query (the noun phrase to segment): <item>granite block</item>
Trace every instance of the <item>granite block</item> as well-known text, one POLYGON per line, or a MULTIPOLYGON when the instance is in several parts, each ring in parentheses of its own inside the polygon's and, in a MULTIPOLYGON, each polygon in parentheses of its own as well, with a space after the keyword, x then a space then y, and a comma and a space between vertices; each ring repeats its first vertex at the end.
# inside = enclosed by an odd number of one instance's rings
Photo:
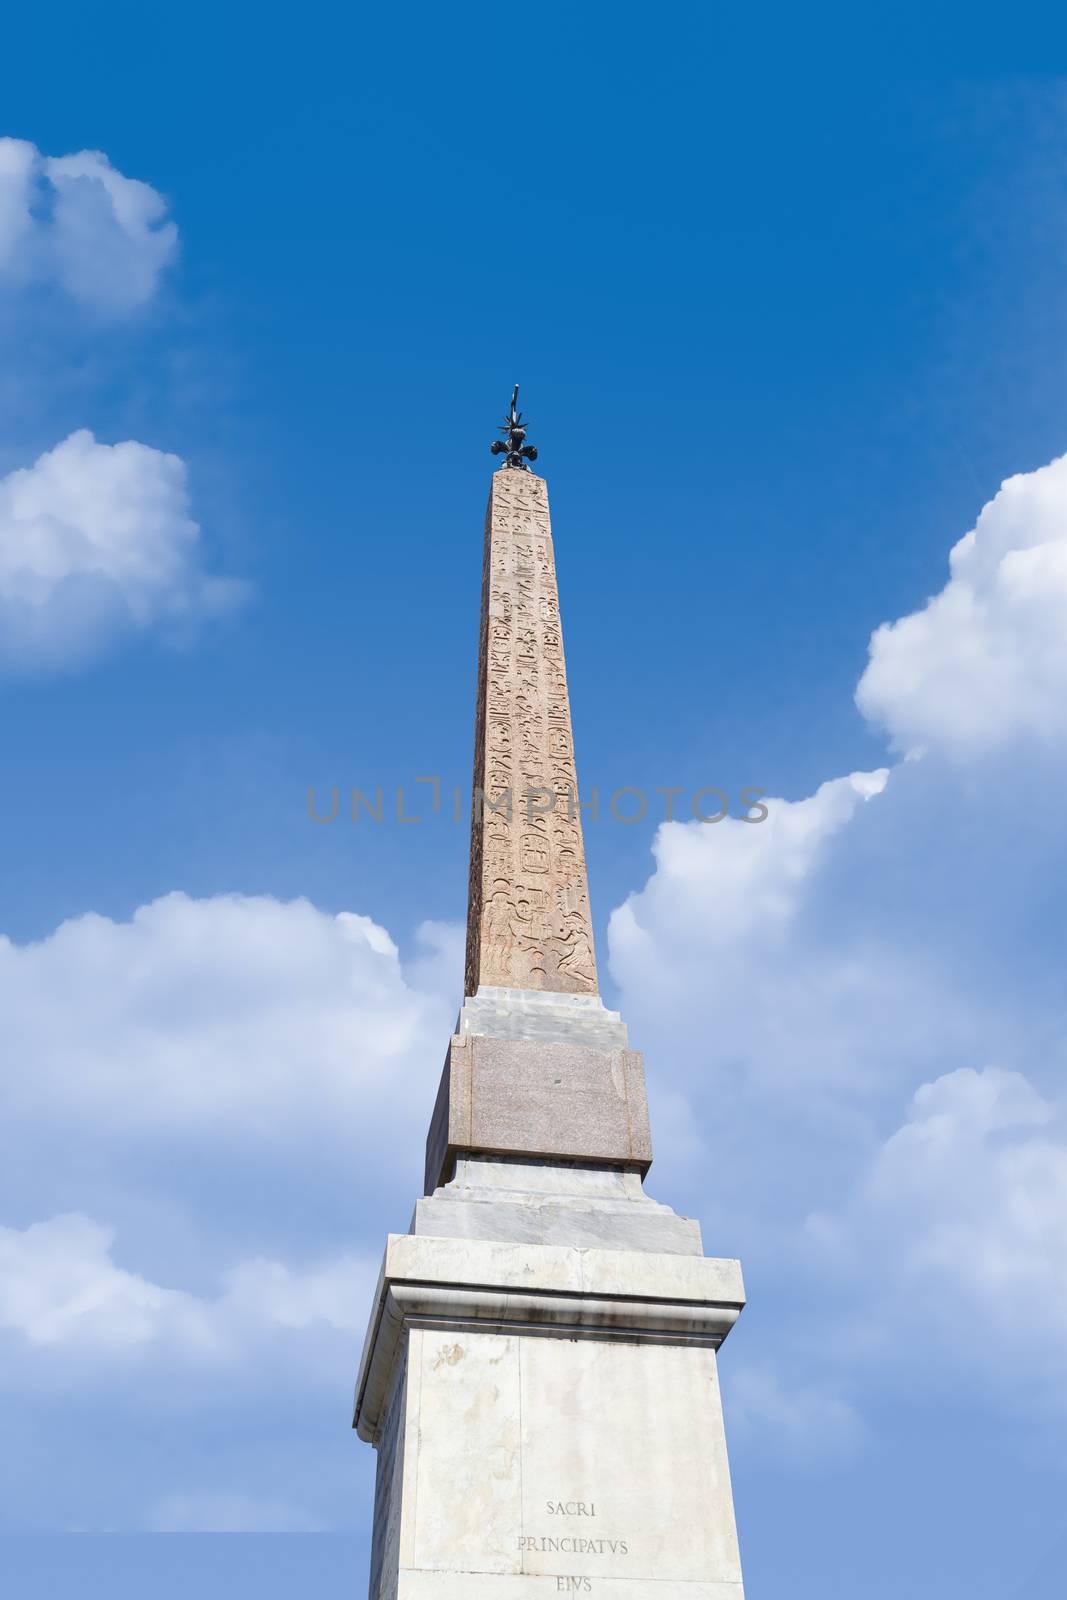
POLYGON ((530 1039, 512 1039, 467 1034, 452 1037, 427 1141, 425 1187, 427 1195, 451 1178, 456 1156, 469 1152, 563 1158, 629 1167, 643 1174, 651 1165, 652 1153, 642 1056, 636 1051, 530 1039))

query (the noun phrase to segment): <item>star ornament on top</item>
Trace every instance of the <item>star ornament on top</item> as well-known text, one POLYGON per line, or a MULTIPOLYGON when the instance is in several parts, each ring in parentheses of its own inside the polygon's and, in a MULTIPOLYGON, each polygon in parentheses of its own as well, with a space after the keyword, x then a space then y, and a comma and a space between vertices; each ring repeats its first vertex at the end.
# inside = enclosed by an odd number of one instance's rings
POLYGON ((521 413, 516 410, 519 385, 515 384, 509 414, 505 418, 503 424, 498 431, 506 437, 492 442, 490 449, 494 455, 506 455, 504 466, 528 471, 527 463, 537 460, 538 451, 536 447, 525 443, 526 431, 521 413))

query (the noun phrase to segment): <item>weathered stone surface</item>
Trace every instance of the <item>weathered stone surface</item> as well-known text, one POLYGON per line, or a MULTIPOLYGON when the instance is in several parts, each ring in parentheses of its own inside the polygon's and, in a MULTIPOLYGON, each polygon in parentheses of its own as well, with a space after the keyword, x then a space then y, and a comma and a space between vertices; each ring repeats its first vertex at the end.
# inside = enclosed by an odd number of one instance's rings
POLYGON ((597 978, 567 684, 546 482, 533 473, 504 468, 493 475, 485 527, 481 636, 477 688, 474 786, 488 801, 473 812, 465 992, 473 995, 481 985, 595 994, 597 978))
POLYGON ((395 1600, 399 1562, 399 1544, 404 1476, 404 1452, 407 1416, 406 1373, 400 1370, 394 1382, 388 1408, 379 1430, 369 1593, 381 1600, 395 1600))
POLYGON ((581 1044, 621 1049, 628 1048, 628 1031, 619 1013, 608 1010, 597 994, 577 994, 495 987, 482 985, 474 996, 465 998, 456 1027, 457 1033, 581 1044))
POLYGON ((742 1590, 714 1353, 739 1312, 744 1295, 737 1262, 566 1248, 501 1245, 393 1236, 389 1242, 357 1392, 356 1422, 362 1436, 375 1439, 388 1466, 379 1475, 372 1599, 504 1594, 527 1600, 558 1592, 609 1594, 619 1600, 740 1600, 742 1590), (581 1579, 569 1592, 556 1584, 581 1579))
POLYGON ((504 1153, 561 1157, 632 1166, 646 1172, 652 1159, 643 1063, 639 1052, 537 1040, 510 1039, 468 1034, 452 1036, 427 1142, 426 1193, 450 1179, 455 1156, 465 1152, 504 1153))
POLYGON ((429 1318, 486 1329, 488 1324, 554 1331, 565 1337, 598 1337, 606 1329, 624 1330, 635 1340, 673 1336, 678 1342, 721 1344, 745 1303, 740 1266, 737 1260, 559 1246, 534 1246, 504 1242, 393 1234, 388 1237, 357 1381, 354 1423, 363 1438, 379 1439, 409 1321, 429 1318))
POLYGON ((410 1232, 417 1235, 580 1246, 619 1250, 702 1255, 700 1223, 681 1216, 645 1194, 639 1172, 611 1167, 590 1168, 570 1163, 476 1156, 458 1158, 453 1180, 416 1204, 410 1232))

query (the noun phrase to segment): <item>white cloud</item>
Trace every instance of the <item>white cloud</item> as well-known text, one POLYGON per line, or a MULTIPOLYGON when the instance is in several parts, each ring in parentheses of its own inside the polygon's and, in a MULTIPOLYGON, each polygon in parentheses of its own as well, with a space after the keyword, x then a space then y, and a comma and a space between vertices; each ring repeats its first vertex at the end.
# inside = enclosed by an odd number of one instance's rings
MULTIPOLYGON (((634 1038, 650 1046, 649 1067, 656 1093, 659 1059, 670 1062, 669 1087, 675 1096, 697 1097, 717 1090, 774 1092, 775 1112, 827 1116, 826 1093, 868 1094, 883 1072, 900 1072, 889 1057, 904 1040, 927 1062, 929 1017, 941 1008, 941 1043, 957 1012, 946 1004, 943 977, 925 952, 894 948, 860 900, 843 916, 835 910, 837 860, 853 829, 888 802, 887 773, 883 770, 828 781, 802 801, 767 800, 768 818, 757 825, 730 818, 719 824, 662 823, 654 839, 655 873, 609 919, 610 964, 634 1038)), ((694 1115, 675 1104, 673 1122, 681 1132, 694 1115)))
POLYGON ((166 1336, 204 1352, 214 1343, 209 1318, 193 1297, 158 1286, 117 1266, 111 1258, 112 1231, 84 1216, 70 1213, 31 1226, 24 1231, 0 1227, 0 1327, 21 1334, 30 1345, 50 1347, 76 1345, 83 1353, 87 1348, 115 1352, 137 1348, 166 1336))
POLYGON ((426 920, 419 925, 415 933, 420 953, 406 968, 407 981, 415 989, 457 997, 461 994, 463 985, 466 929, 464 924, 426 920))
POLYGON ((138 909, 128 923, 90 914, 65 922, 49 938, 23 947, 0 938, 0 1014, 4 1014, 7 1058, 20 1064, 0 1088, 7 1116, 68 1115, 127 1131, 155 1129, 172 1139, 186 1133, 272 1144, 312 1128, 329 1138, 351 1138, 373 1113, 387 1120, 428 1115, 451 1020, 449 998, 410 987, 392 940, 372 919, 350 913, 325 914, 307 902, 229 895, 199 901, 175 892, 138 909), (398 1090, 419 1086, 423 1103, 398 1090))
POLYGON ((836 1214, 819 1213, 809 1219, 808 1234, 826 1268, 848 1280, 859 1303, 848 1325, 852 1353, 884 1355, 889 1348, 908 1349, 913 1328, 926 1340, 937 1339, 955 1367, 994 1367, 1012 1387, 1038 1385, 1067 1402, 1067 1131, 1062 1114, 1022 1074, 991 1067, 981 1071, 962 1068, 919 1087, 906 1122, 880 1146, 863 1178, 836 1214))
POLYGON ((732 1437, 751 1437, 756 1444, 778 1458, 787 1458, 806 1465, 816 1461, 831 1461, 852 1454, 862 1441, 864 1432, 860 1417, 851 1404, 831 1389, 804 1381, 783 1382, 771 1367, 743 1364, 734 1368, 727 1360, 722 1375, 728 1431, 732 1437))
POLYGON ((36 1223, 23 1230, 0 1227, 0 1328, 20 1337, 29 1346, 85 1362, 93 1357, 122 1358, 164 1350, 170 1362, 179 1357, 227 1364, 246 1359, 252 1346, 274 1331, 295 1336, 315 1328, 355 1336, 365 1328, 377 1263, 365 1257, 350 1254, 300 1270, 263 1258, 241 1262, 225 1274, 219 1295, 209 1297, 161 1286, 119 1265, 113 1257, 115 1230, 81 1214, 73 1212, 36 1223))
POLYGON ((755 824, 729 817, 717 824, 670 821, 659 826, 652 846, 657 868, 643 890, 633 894, 610 915, 609 932, 612 972, 624 987, 636 982, 681 992, 691 987, 698 972, 702 982, 715 979, 712 970, 747 939, 757 936, 763 946, 782 941, 803 902, 810 878, 817 872, 831 838, 848 824, 858 805, 883 793, 889 773, 882 769, 826 782, 812 797, 794 802, 766 798, 767 818, 755 824))
POLYGON ((240 1264, 226 1275, 226 1305, 234 1315, 252 1323, 267 1323, 297 1331, 318 1323, 344 1333, 362 1332, 368 1320, 377 1265, 361 1258, 346 1257, 297 1273, 282 1263, 261 1257, 240 1264))
POLYGON ((185 466, 180 458, 130 440, 113 446, 98 443, 88 430, 78 430, 27 468, 16 469, 0 480, 0 662, 23 669, 69 665, 97 655, 124 634, 160 627, 177 634, 233 608, 246 593, 243 583, 208 575, 202 567, 199 526, 190 518, 185 466))
POLYGON ((864 715, 887 730, 896 748, 906 751, 929 748, 961 760, 982 756, 1018 738, 1061 743, 1067 733, 1067 459, 1065 455, 1037 471, 1010 477, 982 511, 975 526, 951 549, 949 583, 921 610, 879 628, 871 638, 869 663, 857 688, 857 702, 864 715))
POLYGON ((149 1531, 169 1533, 223 1533, 322 1532, 327 1530, 327 1525, 302 1508, 281 1500, 256 1498, 240 1492, 199 1492, 165 1495, 154 1505, 148 1519, 149 1531))
POLYGON ((176 258, 178 241, 177 228, 166 216, 167 202, 152 186, 119 173, 102 152, 87 150, 57 158, 46 157, 27 141, 0 138, 0 273, 15 283, 44 282, 58 285, 78 301, 104 314, 117 315, 137 310, 154 296, 162 271, 176 258))
POLYGON ((1067 456, 1040 471, 1009 480, 952 555, 953 580, 929 608, 876 631, 857 699, 866 713, 885 721, 901 747, 927 746, 926 759, 826 783, 804 800, 770 802, 766 822, 664 823, 654 840, 655 871, 609 918, 610 963, 626 1013, 645 1041, 662 1040, 677 1064, 672 1080, 695 1104, 710 1088, 747 1099, 755 1124, 761 1096, 774 1095, 763 1115, 815 1115, 823 1127, 866 1139, 872 1130, 855 1120, 858 1099, 878 1095, 886 1112, 897 1093, 952 1067, 967 1065, 990 1043, 1008 1065, 1021 1063, 1051 1025, 1040 989, 1027 1006, 1016 1002, 1045 964, 1035 920, 1055 891, 1061 833, 1055 794, 1067 776, 1067 465, 1067 456), (1031 941, 1030 963, 1000 963, 994 984, 979 975, 1009 932, 1031 941), (1032 739, 1026 767, 1005 742, 1032 739), (814 1084, 835 1091, 811 1100, 814 1084))
POLYGON ((33 145, 21 140, 2 138, 0 142, 0 271, 10 270, 16 262, 33 225, 30 207, 34 171, 39 161, 38 153, 33 145))
MULTIPOLYGON (((905 1356, 931 1387, 998 1368, 997 1400, 1029 1407, 1033 1391, 1067 1393, 1067 1144, 1055 1102, 1064 1069, 1062 904, 1067 896, 1061 810, 1067 755, 1067 458, 1006 484, 953 554, 951 583, 926 609, 877 631, 857 699, 907 753, 924 755, 873 775, 825 783, 806 800, 771 802, 767 823, 665 824, 656 833, 654 874, 610 919, 610 962, 634 1041, 644 1047, 654 1102, 661 1074, 669 1080, 674 1116, 652 1126, 683 1188, 682 1209, 699 1209, 710 1172, 715 1174, 704 1230, 710 1248, 743 1255, 763 1285, 780 1285, 790 1347, 804 1349, 817 1391, 828 1361, 880 1359, 863 1368, 868 1391, 905 1356)), ((762 1370, 742 1383, 742 1412, 788 1431, 792 1385, 762 1370)))

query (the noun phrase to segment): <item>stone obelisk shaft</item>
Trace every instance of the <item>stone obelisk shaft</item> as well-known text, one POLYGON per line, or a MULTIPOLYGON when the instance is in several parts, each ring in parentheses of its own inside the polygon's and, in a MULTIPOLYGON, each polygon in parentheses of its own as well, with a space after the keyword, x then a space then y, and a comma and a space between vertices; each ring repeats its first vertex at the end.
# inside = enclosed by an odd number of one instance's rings
POLYGON ((546 481, 529 471, 503 468, 493 475, 486 518, 475 741, 474 788, 465 986, 468 996, 487 986, 593 995, 598 988, 546 481))

